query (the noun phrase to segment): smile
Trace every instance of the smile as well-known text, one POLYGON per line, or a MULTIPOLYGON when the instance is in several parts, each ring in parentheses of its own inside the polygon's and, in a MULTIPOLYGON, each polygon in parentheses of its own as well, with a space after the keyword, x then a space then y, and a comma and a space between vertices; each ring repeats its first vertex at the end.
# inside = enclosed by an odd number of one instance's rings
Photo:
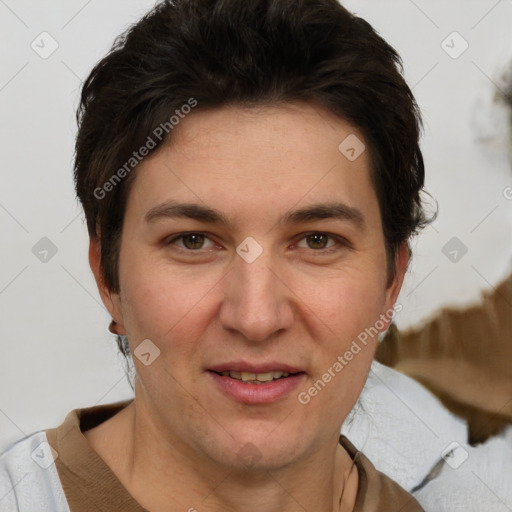
POLYGON ((273 370, 271 366, 264 368, 254 368, 255 371, 228 370, 224 367, 205 372, 212 380, 216 389, 225 397, 247 405, 268 404, 282 400, 294 395, 307 377, 306 373, 291 367, 279 370, 273 370))
POLYGON ((290 373, 282 371, 277 370, 263 373, 242 372, 232 371, 215 372, 219 374, 219 375, 242 381, 246 383, 259 384, 276 380, 283 378, 289 377, 290 373))

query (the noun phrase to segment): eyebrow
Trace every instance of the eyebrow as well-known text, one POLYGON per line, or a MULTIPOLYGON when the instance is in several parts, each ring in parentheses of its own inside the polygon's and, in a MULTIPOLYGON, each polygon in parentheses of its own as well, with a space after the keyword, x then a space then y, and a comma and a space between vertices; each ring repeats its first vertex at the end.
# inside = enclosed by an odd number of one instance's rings
MULTIPOLYGON (((290 225, 309 222, 326 219, 341 220, 352 222, 359 228, 364 228, 366 224, 364 216, 361 211, 355 208, 339 202, 331 202, 312 205, 287 212, 279 222, 283 225, 290 225)), ((180 203, 173 201, 166 201, 150 209, 145 216, 145 222, 150 223, 162 218, 188 218, 203 222, 222 225, 232 230, 233 226, 232 222, 228 220, 226 216, 219 211, 213 208, 195 203, 180 203)))

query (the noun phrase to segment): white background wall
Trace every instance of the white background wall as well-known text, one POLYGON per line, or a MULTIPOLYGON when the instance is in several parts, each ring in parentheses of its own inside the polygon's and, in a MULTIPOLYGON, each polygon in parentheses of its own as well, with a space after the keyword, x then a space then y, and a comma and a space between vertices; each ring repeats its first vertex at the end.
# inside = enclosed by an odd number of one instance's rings
MULTIPOLYGON (((48 3, 31 0, 0 0, 0 234, 0 451, 10 442, 36 430, 57 426, 70 409, 120 400, 131 396, 113 337, 106 332, 109 318, 100 302, 87 261, 87 234, 81 213, 72 189, 72 158, 76 128, 74 116, 81 81, 107 51, 116 36, 154 4, 153 0, 54 0, 48 3), (33 40, 43 52, 40 34, 45 30, 58 43, 58 49, 45 60, 30 47, 33 40), (31 251, 42 237, 50 239, 58 251, 44 264, 31 251)), ((427 188, 439 202, 440 217, 414 244, 416 254, 399 301, 405 306, 396 321, 402 327, 421 321, 443 304, 463 304, 476 300, 481 291, 497 284, 511 269, 512 237, 512 203, 502 192, 512 185, 512 174, 506 151, 505 113, 491 104, 495 87, 512 56, 512 0, 350 0, 345 5, 369 21, 399 52, 404 59, 405 73, 423 111, 425 123, 423 146, 427 169, 427 188), (452 31, 458 31, 470 46, 459 58, 453 60, 440 45, 452 31), (442 252, 443 246, 455 235, 469 250, 458 262, 451 262, 442 252)), ((452 53, 460 50, 462 41, 448 38, 452 53)), ((50 39, 44 40, 44 49, 50 49, 50 39)))

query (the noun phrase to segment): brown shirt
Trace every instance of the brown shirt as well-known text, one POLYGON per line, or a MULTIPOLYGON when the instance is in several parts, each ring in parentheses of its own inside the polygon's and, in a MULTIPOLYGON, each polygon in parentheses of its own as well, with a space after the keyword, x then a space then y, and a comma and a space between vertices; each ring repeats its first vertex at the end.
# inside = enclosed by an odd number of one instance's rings
MULTIPOLYGON (((55 462, 61 483, 71 512, 84 512, 99 511, 148 512, 138 504, 99 455, 94 451, 83 434, 83 432, 107 420, 132 401, 118 403, 73 410, 66 417, 65 421, 58 427, 46 431, 48 442, 58 455, 55 462)), ((414 498, 388 477, 376 470, 369 460, 351 444, 346 437, 340 435, 340 442, 356 464, 359 476, 359 487, 354 512, 422 512, 422 509, 414 498)))

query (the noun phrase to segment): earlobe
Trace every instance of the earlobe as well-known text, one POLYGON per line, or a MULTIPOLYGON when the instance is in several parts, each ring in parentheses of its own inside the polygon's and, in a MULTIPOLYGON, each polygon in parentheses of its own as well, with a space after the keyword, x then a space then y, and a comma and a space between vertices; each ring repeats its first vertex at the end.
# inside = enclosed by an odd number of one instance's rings
POLYGON ((386 296, 386 313, 393 309, 402 287, 410 256, 410 250, 407 242, 403 242, 396 254, 395 261, 395 274, 387 289, 386 296))
POLYGON ((124 328, 119 300, 119 293, 113 293, 106 285, 103 278, 101 264, 101 245, 98 237, 91 237, 89 247, 89 263, 95 279, 102 302, 112 317, 112 321, 116 328, 116 334, 124 334, 124 328))

